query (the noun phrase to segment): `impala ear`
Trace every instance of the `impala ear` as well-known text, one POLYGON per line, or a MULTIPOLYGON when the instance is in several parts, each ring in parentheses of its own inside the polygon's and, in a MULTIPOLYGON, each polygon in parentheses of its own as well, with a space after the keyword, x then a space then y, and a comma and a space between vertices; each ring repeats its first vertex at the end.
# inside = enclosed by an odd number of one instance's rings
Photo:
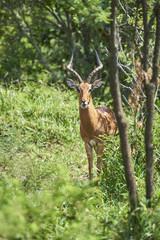
POLYGON ((79 93, 80 91, 80 89, 79 86, 75 83, 76 82, 71 79, 67 79, 67 83, 70 88, 75 88, 79 93))
POLYGON ((75 83, 76 82, 71 79, 67 79, 67 83, 70 88, 76 88, 77 86, 77 84, 75 83))
POLYGON ((92 83, 92 90, 96 88, 98 88, 102 85, 103 81, 102 79, 99 79, 95 81, 92 83))

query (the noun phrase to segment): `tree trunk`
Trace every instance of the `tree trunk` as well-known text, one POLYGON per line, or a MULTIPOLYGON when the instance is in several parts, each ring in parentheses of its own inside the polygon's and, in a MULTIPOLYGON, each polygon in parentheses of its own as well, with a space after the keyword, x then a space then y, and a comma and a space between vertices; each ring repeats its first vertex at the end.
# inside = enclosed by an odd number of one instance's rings
POLYGON ((144 37, 143 52, 143 62, 142 60, 143 66, 143 70, 146 72, 148 72, 148 55, 149 39, 149 33, 150 31, 148 21, 147 15, 148 17, 147 11, 147 7, 146 0, 142 0, 143 12, 143 19, 144 33, 144 37))
POLYGON ((110 49, 111 53, 110 64, 110 86, 114 105, 114 109, 116 116, 118 124, 120 136, 121 149, 122 153, 124 167, 125 171, 125 175, 128 189, 131 209, 134 212, 135 208, 139 206, 139 202, 138 197, 136 185, 133 169, 131 158, 131 152, 128 138, 127 127, 127 122, 124 116, 124 112, 123 112, 119 81, 118 66, 118 58, 116 30, 116 25, 117 27, 116 20, 117 6, 117 2, 116 0, 112 0, 112 14, 111 18, 112 18, 111 24, 111 28, 110 49))
POLYGON ((146 191, 147 205, 150 209, 152 201, 154 201, 154 190, 153 169, 153 165, 154 161, 153 156, 153 145, 152 141, 153 137, 152 131, 153 133, 153 118, 154 108, 155 94, 158 84, 158 71, 159 67, 160 47, 160 3, 157 8, 157 13, 156 20, 157 18, 156 37, 155 46, 154 50, 153 65, 153 73, 151 81, 149 82, 146 80, 145 84, 147 101, 146 100, 147 114, 146 120, 145 135, 145 140, 146 160, 146 191))

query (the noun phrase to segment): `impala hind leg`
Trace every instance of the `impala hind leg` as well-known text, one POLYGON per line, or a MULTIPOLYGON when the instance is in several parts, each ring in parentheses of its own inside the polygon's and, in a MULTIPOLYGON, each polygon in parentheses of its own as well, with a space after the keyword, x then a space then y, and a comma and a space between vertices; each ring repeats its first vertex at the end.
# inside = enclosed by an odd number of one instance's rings
POLYGON ((104 149, 104 145, 103 144, 99 144, 97 145, 99 146, 95 147, 95 151, 97 156, 97 173, 99 177, 101 170, 101 159, 104 149))
POLYGON ((85 147, 87 155, 88 161, 89 175, 89 179, 91 180, 92 179, 92 175, 93 161, 93 150, 91 146, 89 144, 85 143, 85 147))

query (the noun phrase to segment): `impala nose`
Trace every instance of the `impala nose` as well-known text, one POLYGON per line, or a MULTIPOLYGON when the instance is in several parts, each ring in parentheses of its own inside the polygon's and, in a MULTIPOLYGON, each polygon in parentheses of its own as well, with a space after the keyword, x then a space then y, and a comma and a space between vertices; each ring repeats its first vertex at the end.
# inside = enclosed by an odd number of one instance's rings
POLYGON ((87 108, 88 106, 88 105, 87 101, 83 100, 81 100, 81 107, 83 108, 87 108))

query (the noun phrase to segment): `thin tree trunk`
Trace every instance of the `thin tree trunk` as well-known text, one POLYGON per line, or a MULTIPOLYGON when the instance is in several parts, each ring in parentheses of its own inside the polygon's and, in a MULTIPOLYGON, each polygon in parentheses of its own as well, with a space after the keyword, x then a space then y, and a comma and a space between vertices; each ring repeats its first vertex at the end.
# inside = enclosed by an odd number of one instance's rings
POLYGON ((119 80, 118 67, 118 58, 116 30, 116 25, 117 27, 116 20, 117 6, 117 2, 116 0, 112 0, 111 7, 112 5, 112 13, 111 30, 110 47, 111 52, 110 65, 110 84, 112 96, 114 104, 114 109, 118 123, 119 130, 120 136, 121 148, 125 173, 126 180, 129 193, 129 195, 131 210, 134 211, 139 205, 137 190, 135 179, 133 169, 131 158, 131 152, 128 138, 127 129, 127 122, 125 118, 122 106, 122 102, 121 97, 119 80))
POLYGON ((147 8, 146 0, 142 0, 143 12, 143 19, 144 33, 144 37, 143 52, 143 70, 146 72, 148 72, 148 55, 149 39, 149 33, 150 31, 148 21, 147 15, 148 17, 147 11, 148 13, 147 8))
POLYGON ((148 72, 148 61, 149 45, 149 41, 150 31, 154 21, 156 14, 156 13, 159 3, 156 4, 153 10, 152 14, 150 18, 150 20, 148 20, 148 8, 147 1, 145 0, 141 0, 143 11, 143 21, 144 31, 144 35, 143 52, 143 70, 146 72, 148 72))
POLYGON ((157 18, 156 37, 155 46, 154 50, 153 65, 153 73, 152 78, 150 82, 146 81, 145 85, 146 89, 146 95, 147 99, 146 103, 147 111, 146 125, 145 130, 145 140, 146 160, 146 191, 147 205, 150 209, 152 201, 154 201, 154 189, 153 170, 153 166, 154 162, 153 155, 153 118, 154 108, 155 94, 158 84, 158 71, 159 67, 160 47, 160 3, 157 9, 157 15, 156 20, 157 18))

